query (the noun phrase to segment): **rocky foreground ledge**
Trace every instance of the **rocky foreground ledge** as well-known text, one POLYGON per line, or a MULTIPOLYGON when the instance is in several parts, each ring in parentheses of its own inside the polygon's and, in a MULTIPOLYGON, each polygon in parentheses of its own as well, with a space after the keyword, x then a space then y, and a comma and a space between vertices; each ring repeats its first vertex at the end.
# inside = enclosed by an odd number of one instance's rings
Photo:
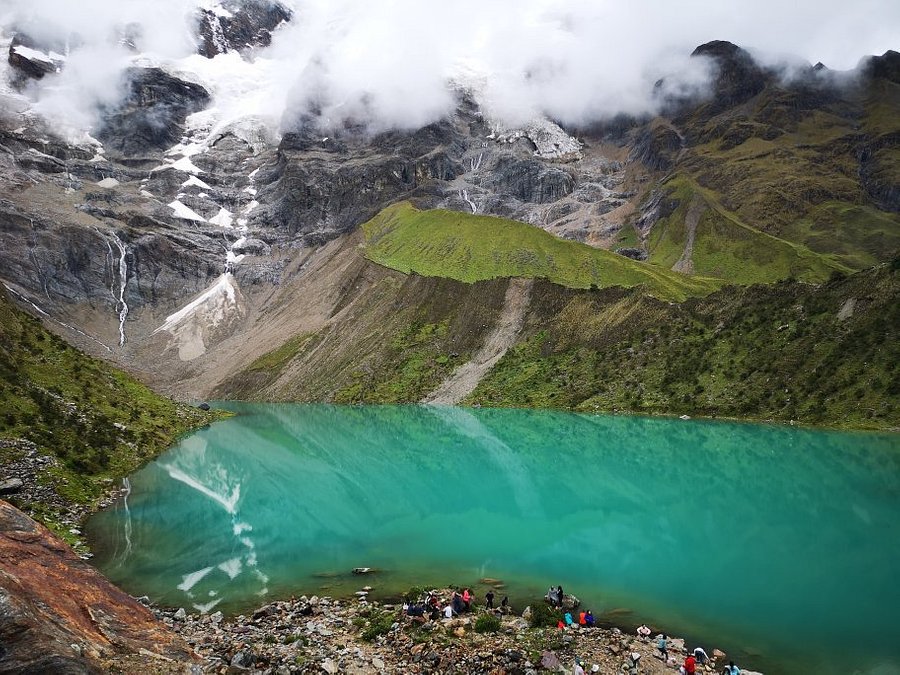
MULTIPOLYGON (((203 659, 203 672, 287 674, 296 673, 341 673, 365 675, 382 673, 528 675, 546 672, 572 673, 576 658, 582 659, 586 673, 675 673, 686 656, 684 640, 669 639, 670 662, 665 664, 657 655, 655 640, 642 641, 615 628, 578 629, 530 628, 528 619, 514 615, 502 616, 497 632, 479 633, 479 609, 456 618, 419 623, 403 614, 401 607, 358 599, 346 600, 303 596, 299 599, 268 604, 249 615, 226 620, 221 613, 199 616, 186 614, 184 610, 157 610, 155 614, 191 645, 203 659), (641 654, 638 671, 628 671, 631 653, 641 654)), ((720 672, 726 663, 724 652, 708 650, 719 659, 697 669, 698 673, 720 672)))
MULTIPOLYGON (((521 615, 491 615, 478 608, 453 619, 421 622, 405 615, 401 606, 369 601, 365 592, 352 599, 305 597, 267 604, 251 614, 227 619, 219 612, 209 615, 190 615, 183 609, 152 609, 117 588, 73 552, 62 540, 9 504, 0 499, 0 673, 161 673, 286 675, 296 673, 380 674, 385 673, 479 673, 497 675, 527 675, 540 672, 573 672, 576 657, 582 659, 586 672, 625 673, 632 653, 640 654, 640 673, 673 673, 684 659, 684 642, 676 638, 669 641, 671 661, 663 664, 652 641, 642 641, 615 628, 572 629, 530 628, 528 608, 521 615)), ((720 661, 698 669, 701 674, 721 671, 724 653, 709 650, 720 661)))
POLYGON ((112 584, 75 554, 67 544, 7 502, 0 500, 0 673, 100 673, 129 671, 129 664, 144 663, 143 672, 179 665, 180 670, 199 660, 183 640, 156 619, 151 611, 112 584))

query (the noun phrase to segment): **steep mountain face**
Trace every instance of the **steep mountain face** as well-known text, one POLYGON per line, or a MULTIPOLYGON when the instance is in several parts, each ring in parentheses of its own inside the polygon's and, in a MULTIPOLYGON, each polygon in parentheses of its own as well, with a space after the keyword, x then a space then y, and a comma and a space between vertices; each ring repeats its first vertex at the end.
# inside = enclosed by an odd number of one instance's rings
MULTIPOLYGON (((382 372, 355 357, 354 337, 367 325, 367 340, 416 340, 417 330, 444 322, 412 318, 431 314, 396 290, 437 283, 451 290, 442 302, 469 307, 469 286, 419 280, 374 266, 365 252, 376 243, 359 236, 358 228, 394 203, 408 200, 417 208, 514 218, 563 238, 620 252, 652 275, 675 272, 692 276, 681 285, 706 292, 723 283, 748 284, 793 279, 815 284, 892 259, 900 242, 900 155, 900 87, 896 52, 866 60, 854 73, 833 73, 820 66, 781 71, 757 64, 746 51, 727 42, 698 46, 693 58, 712 61, 715 74, 707 97, 666 99, 660 115, 645 119, 620 118, 585 129, 565 129, 545 118, 512 130, 485 116, 474 91, 458 90, 454 114, 419 129, 374 131, 358 119, 314 125, 315 107, 297 112, 278 137, 269 120, 247 116, 224 123, 206 108, 210 91, 185 73, 157 67, 128 70, 121 104, 104 111, 96 140, 64 141, 13 92, 5 95, 0 120, 0 223, 2 280, 23 306, 44 313, 49 326, 80 347, 125 365, 156 386, 182 397, 221 395, 313 396, 265 373, 236 386, 234 379, 267 354, 288 361, 302 352, 310 369, 332 348, 307 350, 328 330, 344 372, 382 372), (413 312, 400 323, 385 318, 402 306, 413 312)), ((277 3, 236 0, 198 17, 198 52, 208 57, 224 58, 265 45, 281 22, 295 20, 277 3)), ((479 311, 481 331, 465 323, 467 336, 434 371, 434 378, 450 376, 504 312, 505 289, 479 311)), ((55 58, 52 44, 15 49, 12 40, 6 78, 20 81, 36 63, 55 58)), ((535 251, 516 251, 513 269, 528 269, 535 251)), ((326 397, 351 400, 340 385, 315 391, 326 397)), ((526 303, 540 305, 549 287, 538 283, 526 303)), ((357 378, 362 388, 380 386, 368 375, 357 378)), ((414 400, 426 391, 408 391, 396 400, 414 400)), ((449 277, 436 265, 429 274, 449 277)), ((440 261, 439 248, 427 254, 440 261)))

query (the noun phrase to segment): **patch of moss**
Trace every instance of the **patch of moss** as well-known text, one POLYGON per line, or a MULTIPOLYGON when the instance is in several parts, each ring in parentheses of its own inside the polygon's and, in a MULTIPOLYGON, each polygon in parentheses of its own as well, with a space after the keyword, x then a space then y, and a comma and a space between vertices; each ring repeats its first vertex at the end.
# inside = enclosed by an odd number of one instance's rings
POLYGON ((408 326, 400 333, 388 338, 390 346, 377 370, 354 370, 352 383, 336 392, 334 398, 336 403, 374 403, 383 404, 416 401, 438 386, 456 366, 465 361, 460 354, 449 353, 446 346, 450 322, 448 318, 438 323, 416 323, 408 326))

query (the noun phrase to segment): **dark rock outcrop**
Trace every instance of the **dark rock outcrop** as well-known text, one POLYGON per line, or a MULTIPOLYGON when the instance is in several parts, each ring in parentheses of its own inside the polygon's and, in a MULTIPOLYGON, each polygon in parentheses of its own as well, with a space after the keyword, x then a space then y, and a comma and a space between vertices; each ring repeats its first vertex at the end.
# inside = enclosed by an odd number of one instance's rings
POLYGON ((172 659, 184 662, 192 661, 192 652, 184 642, 155 620, 152 612, 113 585, 77 556, 57 537, 6 502, 0 501, 0 648, 0 673, 108 673, 118 657, 142 654, 149 664, 155 659, 172 659))
POLYGON ((859 178, 866 192, 879 208, 896 213, 900 213, 900 180, 893 166, 891 151, 900 146, 900 132, 885 134, 863 144, 858 151, 858 155, 860 163, 859 178))
POLYGON ((633 160, 638 160, 652 170, 661 171, 667 171, 673 168, 678 154, 684 143, 682 138, 674 128, 664 123, 654 123, 645 127, 637 133, 629 157, 633 160))
POLYGON ((861 64, 861 69, 864 75, 873 78, 879 78, 888 80, 894 83, 900 84, 900 52, 889 50, 880 56, 871 56, 864 59, 861 64))
POLYGON ((763 90, 769 78, 765 71, 756 63, 747 51, 727 41, 716 40, 698 46, 692 53, 691 57, 706 57, 715 61, 716 73, 712 82, 714 97, 708 106, 709 112, 717 112, 745 102, 763 90))
POLYGON ((226 11, 217 13, 208 9, 200 9, 197 16, 198 53, 208 58, 230 51, 240 51, 248 48, 268 46, 271 42, 271 32, 282 23, 290 20, 292 12, 280 3, 269 0, 231 0, 221 4, 226 11))
POLYGON ((490 181, 492 187, 524 202, 542 204, 556 201, 574 192, 576 182, 571 173, 558 167, 550 166, 539 160, 534 159, 520 160, 513 157, 504 157, 496 165, 490 181))
POLYGON ((356 130, 326 136, 308 127, 285 134, 279 147, 277 161, 271 172, 260 176, 259 183, 270 185, 261 191, 260 201, 272 204, 256 218, 267 219, 292 235, 299 235, 305 244, 321 244, 369 219, 385 206, 401 198, 419 197, 437 200, 428 187, 433 183, 451 181, 465 171, 460 159, 464 148, 461 131, 447 120, 410 132, 391 131, 373 136, 356 130))
POLYGON ((200 85, 179 79, 158 68, 130 68, 126 71, 123 86, 126 93, 120 105, 106 114, 97 136, 109 151, 117 152, 126 157, 141 156, 168 148, 177 143, 182 136, 184 120, 188 115, 201 109, 210 101, 209 93, 200 85))
POLYGON ((17 33, 11 41, 8 54, 8 61, 14 70, 14 84, 20 85, 29 79, 42 79, 45 75, 58 72, 63 64, 63 60, 50 54, 51 48, 45 45, 40 44, 25 33, 17 33))

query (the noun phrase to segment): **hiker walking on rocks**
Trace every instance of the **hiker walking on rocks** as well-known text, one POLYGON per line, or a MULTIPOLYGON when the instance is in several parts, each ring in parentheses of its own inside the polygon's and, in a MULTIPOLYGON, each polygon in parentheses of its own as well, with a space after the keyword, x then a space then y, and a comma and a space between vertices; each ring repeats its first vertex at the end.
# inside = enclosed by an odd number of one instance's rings
POLYGON ((662 658, 664 662, 668 662, 667 639, 666 634, 662 634, 657 643, 657 648, 660 652, 662 658))
POLYGON ((683 666, 686 675, 695 675, 696 671, 696 660, 691 652, 685 659, 683 666))
POLYGON ((588 628, 593 628, 595 624, 595 620, 591 610, 587 610, 585 614, 585 626, 588 628))
POLYGON ((509 605, 508 595, 503 597, 500 607, 501 613, 507 613, 511 612, 509 605))
POLYGON ((702 647, 698 646, 693 650, 693 654, 698 664, 705 665, 710 662, 710 658, 702 647))
POLYGON ((494 608, 493 602, 494 598, 494 594, 492 590, 488 590, 485 596, 486 604, 486 608, 490 609, 494 608))
POLYGON ((561 609, 563 605, 564 596, 562 588, 560 584, 557 588, 557 594, 559 606, 561 609))

